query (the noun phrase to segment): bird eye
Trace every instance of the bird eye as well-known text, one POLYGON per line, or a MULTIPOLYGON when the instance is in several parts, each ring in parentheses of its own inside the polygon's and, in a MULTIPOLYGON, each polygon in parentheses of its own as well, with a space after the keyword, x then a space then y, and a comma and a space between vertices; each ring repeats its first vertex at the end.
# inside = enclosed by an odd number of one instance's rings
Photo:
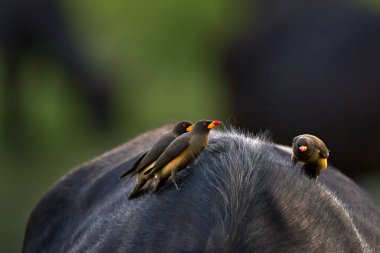
POLYGON ((203 122, 203 125, 206 126, 206 122, 203 122))
POLYGON ((186 126, 185 122, 184 124, 181 125, 185 128, 186 126))

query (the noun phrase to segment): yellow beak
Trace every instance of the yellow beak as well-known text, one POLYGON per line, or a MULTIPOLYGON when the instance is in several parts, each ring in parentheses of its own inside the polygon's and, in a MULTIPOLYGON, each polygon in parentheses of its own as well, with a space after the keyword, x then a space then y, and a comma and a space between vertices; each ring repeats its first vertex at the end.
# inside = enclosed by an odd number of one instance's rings
POLYGON ((300 146, 299 149, 301 152, 304 152, 308 149, 307 146, 300 146))
POLYGON ((220 124, 221 124, 221 122, 216 120, 217 121, 214 121, 208 125, 208 129, 211 129, 216 126, 220 124))
POLYGON ((187 133, 188 132, 190 132, 193 128, 194 125, 192 125, 186 128, 187 133))

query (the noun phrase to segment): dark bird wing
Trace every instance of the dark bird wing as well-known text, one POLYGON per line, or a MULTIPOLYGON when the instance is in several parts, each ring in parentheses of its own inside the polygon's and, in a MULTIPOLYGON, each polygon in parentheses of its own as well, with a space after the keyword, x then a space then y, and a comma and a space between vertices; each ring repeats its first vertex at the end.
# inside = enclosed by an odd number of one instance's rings
POLYGON ((325 145, 323 144, 324 145, 320 145, 318 148, 319 152, 320 151, 319 153, 322 158, 328 158, 329 156, 330 151, 329 151, 325 145))
POLYGON ((143 170, 157 160, 160 156, 166 149, 176 138, 172 133, 170 133, 161 137, 152 147, 146 155, 138 165, 136 172, 137 173, 143 170))
MULTIPOLYGON (((128 169, 125 173, 120 176, 120 180, 121 179, 129 175, 130 176, 131 176, 135 173, 132 172, 136 172, 136 170, 139 164, 143 159, 149 151, 148 149, 147 151, 146 151, 141 154, 140 155, 133 165, 129 168, 128 169)), ((124 163, 120 165, 121 167, 124 166, 126 166, 124 165, 129 163, 127 162, 128 163, 124 163)), ((128 178, 130 178, 129 176, 128 178)))
POLYGON ((314 139, 314 142, 316 147, 319 151, 319 153, 320 157, 324 158, 328 158, 329 156, 330 151, 329 151, 324 142, 320 139, 316 137, 312 139, 314 139))
POLYGON ((148 170, 143 174, 145 175, 151 175, 162 168, 171 161, 179 155, 189 146, 190 142, 190 135, 184 134, 179 137, 173 142, 167 148, 158 159, 153 167, 148 170))

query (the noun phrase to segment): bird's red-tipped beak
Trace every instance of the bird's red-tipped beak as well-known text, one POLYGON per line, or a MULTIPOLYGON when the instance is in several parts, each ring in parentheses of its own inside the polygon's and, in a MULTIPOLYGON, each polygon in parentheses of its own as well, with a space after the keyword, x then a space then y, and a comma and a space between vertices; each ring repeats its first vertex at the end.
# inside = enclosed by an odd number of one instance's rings
POLYGON ((299 148, 300 152, 304 152, 308 149, 307 146, 300 146, 299 148))
POLYGON ((221 121, 216 120, 214 121, 208 125, 208 129, 212 129, 212 128, 221 124, 221 121))
POLYGON ((192 125, 186 128, 187 133, 188 132, 190 132, 193 128, 194 125, 192 125))

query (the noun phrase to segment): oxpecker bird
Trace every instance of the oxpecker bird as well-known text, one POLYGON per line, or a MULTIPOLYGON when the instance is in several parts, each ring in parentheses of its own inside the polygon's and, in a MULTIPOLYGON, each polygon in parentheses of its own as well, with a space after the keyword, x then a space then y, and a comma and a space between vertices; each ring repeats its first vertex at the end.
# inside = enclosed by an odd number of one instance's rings
POLYGON ((293 152, 291 160, 295 166, 298 161, 304 162, 303 168, 302 168, 306 175, 311 178, 315 179, 319 176, 321 172, 327 168, 327 161, 330 152, 323 141, 317 137, 312 135, 306 134, 297 136, 293 140, 292 150, 293 152))
POLYGON ((146 176, 144 176, 142 172, 152 167, 154 163, 171 143, 179 136, 191 130, 192 123, 188 121, 181 121, 176 124, 172 131, 162 136, 151 148, 141 155, 137 161, 135 162, 133 166, 128 169, 120 178, 130 178, 137 174, 136 184, 130 195, 132 197, 137 193, 141 186, 143 186, 146 182, 146 176))
POLYGON ((208 144, 208 137, 210 130, 222 122, 218 121, 200 120, 194 124, 191 131, 180 136, 168 146, 168 147, 157 160, 154 165, 143 173, 149 179, 154 177, 157 181, 152 191, 152 192, 156 192, 165 182, 169 178, 172 180, 177 188, 175 181, 176 172, 184 168, 194 161, 208 144))

